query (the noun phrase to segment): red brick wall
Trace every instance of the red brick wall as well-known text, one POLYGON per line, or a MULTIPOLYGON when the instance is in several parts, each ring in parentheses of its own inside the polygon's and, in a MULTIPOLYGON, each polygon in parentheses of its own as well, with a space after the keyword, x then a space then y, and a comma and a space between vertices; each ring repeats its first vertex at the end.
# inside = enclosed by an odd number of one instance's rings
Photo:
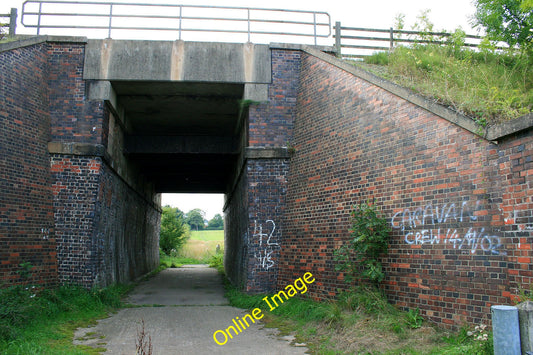
POLYGON ((387 277, 382 285, 391 301, 404 308, 420 308, 424 316, 437 323, 453 326, 466 322, 478 323, 490 317, 490 305, 510 302, 511 294, 516 294, 517 283, 529 284, 531 275, 532 201, 531 132, 507 140, 498 145, 487 141, 409 102, 332 65, 306 54, 302 58, 302 68, 293 139, 296 152, 291 160, 283 242, 278 288, 310 270, 317 280, 309 292, 314 298, 323 299, 334 297, 337 289, 347 287, 343 280, 343 275, 336 271, 332 253, 349 237, 351 207, 355 204, 369 200, 376 204, 393 227, 389 253, 383 261, 387 277))
POLYGON ((9 283, 22 283, 28 281, 32 283, 53 284, 57 282, 56 246, 53 215, 51 181, 47 143, 50 138, 50 116, 48 108, 49 101, 47 77, 48 73, 46 43, 0 53, 0 247, 0 280, 9 283), (18 273, 23 270, 19 265, 25 261, 33 265, 31 280, 23 280, 18 273))

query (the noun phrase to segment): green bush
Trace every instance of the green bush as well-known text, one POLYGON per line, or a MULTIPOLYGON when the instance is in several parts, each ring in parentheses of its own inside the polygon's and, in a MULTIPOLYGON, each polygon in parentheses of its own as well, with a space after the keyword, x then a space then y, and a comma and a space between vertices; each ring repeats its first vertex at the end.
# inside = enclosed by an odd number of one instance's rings
POLYGON ((335 251, 335 260, 339 262, 336 267, 336 271, 345 271, 345 281, 348 283, 360 278, 368 280, 375 284, 381 282, 385 277, 380 260, 381 256, 387 252, 391 229, 386 219, 379 217, 376 207, 367 203, 364 203, 354 207, 352 214, 352 228, 351 239, 345 244, 335 251))

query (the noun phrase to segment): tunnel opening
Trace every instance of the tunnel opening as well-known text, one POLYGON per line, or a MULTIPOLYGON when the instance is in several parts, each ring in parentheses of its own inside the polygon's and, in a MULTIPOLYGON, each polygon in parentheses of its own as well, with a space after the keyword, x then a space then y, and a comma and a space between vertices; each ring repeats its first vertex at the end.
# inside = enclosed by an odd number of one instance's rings
MULTIPOLYGON (((151 195, 151 200, 159 200, 162 208, 167 205, 177 207, 184 206, 179 200, 203 201, 208 195, 217 200, 217 212, 225 221, 248 217, 235 214, 226 215, 225 210, 239 182, 243 155, 247 144, 248 107, 243 104, 244 84, 230 83, 174 82, 112 81, 111 85, 116 94, 118 111, 110 117, 108 147, 121 147, 127 174, 136 174, 143 179, 144 191, 151 195)), ((181 254, 199 258, 200 250, 205 254, 224 253, 228 243, 224 242, 227 235, 223 229, 220 233, 199 233, 214 216, 204 216, 206 224, 203 228, 191 228, 191 238, 181 254)), ((201 205, 179 208, 185 214, 196 208, 203 209, 201 205)), ((229 242, 231 248, 243 246, 229 242)), ((241 252, 229 252, 230 257, 241 252)))
MULTIPOLYGON (((167 254, 160 255, 167 260, 166 264, 170 263, 191 264, 202 263, 215 264, 223 261, 224 249, 224 223, 223 212, 224 194, 180 193, 162 193, 161 198, 161 204, 163 208, 163 214, 171 214, 166 223, 162 215, 161 235, 163 239, 163 229, 177 225, 176 231, 181 232, 185 241, 178 249, 167 254), (173 213, 178 218, 172 218, 173 213)), ((160 250, 164 252, 161 248, 161 238, 160 240, 160 250)))

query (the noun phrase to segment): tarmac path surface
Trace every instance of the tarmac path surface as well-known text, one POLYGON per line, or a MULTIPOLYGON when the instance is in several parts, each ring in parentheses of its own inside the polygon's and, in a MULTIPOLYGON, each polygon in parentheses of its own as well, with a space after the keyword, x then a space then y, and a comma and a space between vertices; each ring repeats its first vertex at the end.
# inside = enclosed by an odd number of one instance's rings
MULTIPOLYGON (((214 331, 228 329, 235 317, 241 317, 250 312, 229 305, 224 293, 221 277, 216 270, 206 266, 190 265, 184 267, 164 270, 154 277, 141 283, 131 292, 126 301, 135 306, 122 309, 108 318, 100 320, 96 326, 77 330, 74 339, 75 343, 107 348, 106 354, 136 354, 137 333, 142 329, 141 324, 143 320, 146 337, 150 336, 154 354, 168 355, 181 354, 187 355, 204 354, 305 354, 308 348, 291 345, 292 337, 279 337, 276 330, 266 328, 258 321, 231 338, 223 345, 218 345, 213 338, 214 331)), ((225 337, 218 333, 219 342, 223 342, 225 337)))

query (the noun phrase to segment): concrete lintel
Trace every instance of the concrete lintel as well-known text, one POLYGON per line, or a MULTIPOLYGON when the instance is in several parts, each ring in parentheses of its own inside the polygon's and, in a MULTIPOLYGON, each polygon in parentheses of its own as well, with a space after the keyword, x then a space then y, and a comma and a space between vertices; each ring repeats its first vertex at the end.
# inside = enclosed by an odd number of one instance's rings
POLYGON ((259 147, 246 147, 245 159, 286 159, 290 158, 290 153, 287 147, 277 147, 273 148, 259 147))
POLYGON ((80 143, 48 142, 48 150, 50 154, 67 154, 81 156, 96 156, 105 157, 107 152, 104 146, 100 144, 80 143))
POLYGON ((214 154, 218 155, 223 154, 236 154, 237 149, 235 140, 230 136, 129 136, 126 138, 125 151, 126 154, 214 154))
POLYGON ((113 113, 118 116, 119 111, 119 107, 116 93, 109 81, 88 81, 88 100, 98 100, 105 101, 109 106, 113 113))
POLYGON ((268 101, 268 89, 269 85, 267 84, 245 84, 244 88, 244 92, 243 99, 246 100, 254 101, 259 102, 264 102, 268 101))
POLYGON ((271 83, 271 61, 270 50, 267 45, 230 43, 205 42, 124 40, 89 40, 86 47, 86 51, 84 71, 84 80, 104 80, 175 81, 232 83, 271 83))

